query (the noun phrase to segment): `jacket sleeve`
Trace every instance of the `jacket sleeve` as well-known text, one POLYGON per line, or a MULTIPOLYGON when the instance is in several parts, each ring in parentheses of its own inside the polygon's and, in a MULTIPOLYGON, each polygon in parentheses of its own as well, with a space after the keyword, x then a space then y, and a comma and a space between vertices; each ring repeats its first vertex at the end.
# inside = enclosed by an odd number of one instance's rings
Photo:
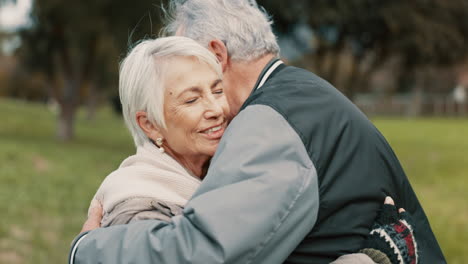
POLYGON ((170 223, 154 220, 140 221, 130 224, 97 229, 88 233, 72 246, 71 263, 282 263, 302 240, 315 224, 319 205, 317 173, 299 136, 279 113, 267 106, 255 105, 246 108, 233 120, 224 135, 212 160, 208 174, 184 210, 183 215, 173 217, 170 223))

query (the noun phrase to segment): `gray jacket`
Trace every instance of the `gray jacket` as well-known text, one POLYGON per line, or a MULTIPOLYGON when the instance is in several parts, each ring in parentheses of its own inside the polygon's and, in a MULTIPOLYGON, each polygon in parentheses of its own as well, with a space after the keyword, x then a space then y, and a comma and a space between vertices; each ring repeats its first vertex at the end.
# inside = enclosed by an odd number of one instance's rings
MULTIPOLYGON (((126 224, 137 221, 154 219, 163 221, 170 222, 172 217, 183 213, 183 208, 178 205, 154 199, 155 198, 134 198, 122 202, 115 206, 115 207, 109 214, 108 218, 110 221, 106 222, 102 222, 102 226, 108 226, 113 225, 126 224)), ((330 264, 376 264, 370 257, 362 253, 357 253, 351 254, 343 255, 330 264)))

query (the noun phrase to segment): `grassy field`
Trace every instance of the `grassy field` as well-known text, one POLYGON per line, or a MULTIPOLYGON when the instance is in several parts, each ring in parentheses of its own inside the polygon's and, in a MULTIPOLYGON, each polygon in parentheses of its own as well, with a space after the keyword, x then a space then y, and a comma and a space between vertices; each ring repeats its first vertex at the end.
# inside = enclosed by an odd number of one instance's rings
MULTIPOLYGON (((94 121, 87 121, 81 112, 78 117, 76 133, 77 137, 73 143, 59 143, 54 138, 55 116, 42 105, 25 103, 18 101, 0 99, 0 211, 4 217, 0 217, 0 263, 65 263, 71 241, 80 229, 85 217, 89 201, 103 178, 120 164, 121 160, 133 152, 133 144, 120 118, 116 117, 107 108, 100 111, 94 121)), ((386 119, 378 118, 373 120, 387 138, 399 157, 424 207, 449 263, 464 263, 468 257, 468 252, 464 251, 468 242, 468 202, 466 177, 468 173, 468 120, 456 119, 386 119)))

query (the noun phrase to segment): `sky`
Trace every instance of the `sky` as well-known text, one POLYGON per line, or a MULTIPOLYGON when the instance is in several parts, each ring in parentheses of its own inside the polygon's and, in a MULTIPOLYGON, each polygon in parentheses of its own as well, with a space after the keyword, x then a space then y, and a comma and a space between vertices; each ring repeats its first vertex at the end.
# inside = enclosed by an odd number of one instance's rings
POLYGON ((0 8, 0 28, 6 30, 13 30, 19 26, 28 24, 29 20, 29 12, 32 4, 31 1, 33 0, 16 0, 16 4, 9 3, 4 5, 0 8))
MULTIPOLYGON (((31 0, 16 0, 16 4, 9 3, 3 5, 0 9, 0 30, 9 31, 13 31, 17 28, 28 24, 30 20, 29 19, 29 12, 31 8, 31 0)), ((4 39, 0 44, 0 53, 7 55, 12 53, 20 44, 20 40, 18 36, 14 36, 8 39, 4 39)))

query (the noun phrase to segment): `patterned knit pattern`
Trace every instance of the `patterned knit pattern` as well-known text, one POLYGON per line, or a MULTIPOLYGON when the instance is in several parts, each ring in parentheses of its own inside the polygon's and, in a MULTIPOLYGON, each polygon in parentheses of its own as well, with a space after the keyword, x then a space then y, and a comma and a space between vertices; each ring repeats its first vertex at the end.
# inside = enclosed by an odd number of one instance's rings
POLYGON ((383 207, 373 227, 367 240, 365 241, 364 248, 361 252, 366 254, 373 258, 374 262, 379 263, 376 258, 375 260, 369 253, 375 250, 379 251, 385 254, 392 263, 405 264, 418 264, 417 244, 415 239, 413 226, 409 223, 413 222, 407 212, 398 213, 395 206, 386 204, 383 207))

